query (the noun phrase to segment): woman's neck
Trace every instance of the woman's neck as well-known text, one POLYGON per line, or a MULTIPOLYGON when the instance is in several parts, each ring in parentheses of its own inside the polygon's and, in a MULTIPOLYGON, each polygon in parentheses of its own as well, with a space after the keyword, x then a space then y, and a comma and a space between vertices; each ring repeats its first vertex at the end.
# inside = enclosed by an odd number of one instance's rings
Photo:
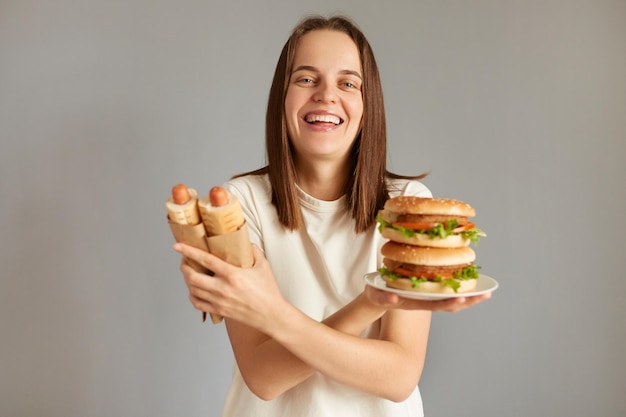
POLYGON ((296 164, 297 178, 297 184, 303 191, 315 198, 326 201, 333 201, 343 196, 345 192, 345 188, 349 173, 348 163, 340 164, 319 162, 315 164, 296 164))

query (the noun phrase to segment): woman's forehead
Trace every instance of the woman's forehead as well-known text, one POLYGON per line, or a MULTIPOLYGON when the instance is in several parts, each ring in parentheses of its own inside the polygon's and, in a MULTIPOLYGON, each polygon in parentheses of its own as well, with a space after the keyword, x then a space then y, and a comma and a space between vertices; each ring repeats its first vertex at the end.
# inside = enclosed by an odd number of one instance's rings
POLYGON ((294 69, 300 66, 316 67, 320 65, 337 67, 343 70, 360 71, 361 67, 360 55, 356 43, 346 34, 340 31, 328 30, 316 30, 303 35, 298 41, 295 52, 293 66, 294 69))

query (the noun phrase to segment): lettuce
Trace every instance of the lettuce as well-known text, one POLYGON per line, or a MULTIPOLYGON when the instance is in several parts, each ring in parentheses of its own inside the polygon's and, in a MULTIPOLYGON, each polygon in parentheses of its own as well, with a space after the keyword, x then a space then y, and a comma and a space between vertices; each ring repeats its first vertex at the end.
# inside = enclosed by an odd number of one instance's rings
POLYGON ((406 237, 412 238, 416 233, 425 234, 432 239, 439 238, 443 239, 451 235, 459 234, 464 238, 470 240, 472 243, 477 244, 481 237, 485 237, 486 235, 481 229, 476 228, 458 233, 454 233, 453 230, 458 227, 458 221, 455 219, 450 220, 443 223, 438 223, 434 228, 426 230, 422 229, 415 230, 392 224, 384 220, 380 214, 377 214, 376 220, 379 224, 378 229, 380 233, 385 228, 390 227, 400 232, 406 237))
MULTIPOLYGON (((439 283, 443 285, 452 288, 456 293, 460 285, 460 280, 477 279, 479 275, 478 271, 481 266, 471 265, 459 271, 455 272, 452 279, 447 279, 441 276, 438 276, 430 281, 439 283)), ((430 280, 422 277, 414 276, 407 277, 399 274, 397 274, 385 267, 382 267, 377 270, 381 275, 386 277, 391 280, 400 279, 410 279, 412 283, 412 288, 418 288, 420 284, 430 280)))

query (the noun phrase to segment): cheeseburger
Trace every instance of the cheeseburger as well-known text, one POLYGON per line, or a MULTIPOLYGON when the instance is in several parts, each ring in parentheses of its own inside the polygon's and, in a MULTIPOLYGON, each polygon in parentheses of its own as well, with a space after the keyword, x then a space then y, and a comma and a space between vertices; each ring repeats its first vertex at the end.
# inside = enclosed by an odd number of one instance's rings
POLYGON ((382 236, 393 241, 414 245, 432 247, 456 247, 467 246, 471 243, 478 243, 480 237, 485 236, 484 232, 476 228, 474 223, 467 220, 475 216, 476 212, 469 204, 457 200, 403 196, 392 198, 386 201, 383 210, 379 211, 377 218, 382 236))
POLYGON ((475 216, 475 210, 467 204, 457 200, 401 196, 389 199, 377 217, 380 234, 389 240, 381 249, 383 264, 379 271, 387 286, 398 289, 422 292, 455 293, 472 291, 476 287, 479 267, 474 265, 475 251, 469 247, 470 243, 477 243, 485 234, 467 219, 475 216))

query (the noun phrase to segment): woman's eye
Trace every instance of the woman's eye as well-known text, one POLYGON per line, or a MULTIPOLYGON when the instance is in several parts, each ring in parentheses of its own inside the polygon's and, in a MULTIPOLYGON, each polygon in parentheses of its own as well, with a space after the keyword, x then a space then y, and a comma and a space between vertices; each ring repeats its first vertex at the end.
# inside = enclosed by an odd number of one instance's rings
POLYGON ((349 81, 346 81, 342 83, 342 86, 349 89, 359 89, 359 87, 358 85, 354 83, 349 81))

